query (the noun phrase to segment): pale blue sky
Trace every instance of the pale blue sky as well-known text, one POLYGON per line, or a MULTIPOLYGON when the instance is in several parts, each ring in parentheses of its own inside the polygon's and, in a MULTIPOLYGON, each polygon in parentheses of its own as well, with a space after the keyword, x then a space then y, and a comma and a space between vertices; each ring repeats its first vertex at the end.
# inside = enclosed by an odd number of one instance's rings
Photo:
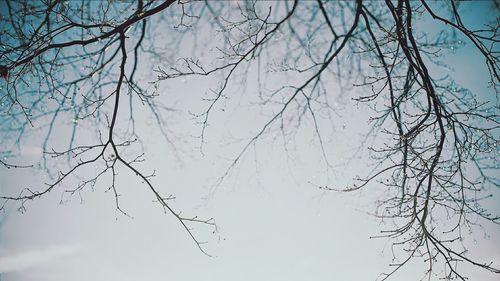
MULTIPOLYGON (((134 280, 225 281, 284 280, 288 281, 329 280, 363 281, 376 279, 380 273, 388 271, 392 256, 388 240, 368 238, 388 226, 366 213, 374 210, 372 203, 380 194, 377 184, 357 193, 323 192, 309 182, 322 182, 324 177, 319 150, 312 137, 300 131, 295 141, 297 149, 287 154, 279 143, 268 137, 251 150, 223 184, 214 189, 213 184, 227 166, 228 161, 238 150, 238 146, 230 145, 229 132, 233 138, 248 138, 247 128, 258 127, 258 110, 254 107, 236 107, 246 99, 228 101, 230 111, 214 115, 203 157, 196 149, 198 140, 189 137, 189 132, 197 127, 190 118, 189 109, 200 105, 199 95, 187 99, 186 94, 204 92, 205 83, 190 80, 165 86, 169 101, 180 110, 171 123, 172 129, 187 133, 180 138, 185 145, 183 163, 178 163, 156 129, 144 126, 147 160, 143 168, 158 171, 153 181, 159 189, 177 196, 176 209, 203 217, 214 217, 220 230, 216 235, 203 226, 196 226, 194 233, 202 240, 207 240, 206 249, 214 258, 203 255, 174 218, 153 204, 150 192, 133 175, 122 169, 118 181, 122 195, 122 205, 134 218, 130 219, 116 212, 113 195, 102 188, 84 193, 84 203, 76 197, 60 206, 61 193, 56 190, 44 198, 30 202, 26 214, 17 213, 14 203, 3 216, 0 228, 0 281, 130 281, 134 280)), ((366 121, 370 113, 365 106, 357 107, 347 98, 346 109, 340 110, 328 145, 332 147, 329 152, 335 168, 331 175, 341 185, 357 174, 363 175, 370 168, 363 166, 363 158, 345 164, 367 126, 366 121), (344 129, 344 123, 350 124, 352 129, 344 129)), ((446 62, 456 67, 453 73, 462 84, 487 97, 495 97, 495 92, 482 86, 486 83, 486 70, 478 53, 468 46, 451 54, 446 62)), ((500 260, 500 228, 487 226, 491 239, 484 239, 481 234, 476 234, 477 244, 467 240, 471 254, 483 261, 494 261, 498 268, 500 260)), ((416 259, 389 280, 419 280, 423 275, 425 263, 416 259)), ((6 186, 39 181, 44 176, 42 171, 33 179, 27 171, 12 175, 0 170, 0 184, 6 186)), ((464 20, 472 23, 495 15, 486 2, 468 3, 472 12, 464 14, 464 20)), ((499 277, 474 268, 467 269, 470 280, 493 281, 499 277)), ((27 159, 35 159, 41 152, 35 144, 22 150, 27 159)), ((144 64, 140 72, 147 73, 153 66, 144 64)), ((447 70, 431 68, 436 74, 447 70)), ((494 207, 496 199, 486 204, 494 207)), ((138 116, 139 121, 149 117, 138 116)))

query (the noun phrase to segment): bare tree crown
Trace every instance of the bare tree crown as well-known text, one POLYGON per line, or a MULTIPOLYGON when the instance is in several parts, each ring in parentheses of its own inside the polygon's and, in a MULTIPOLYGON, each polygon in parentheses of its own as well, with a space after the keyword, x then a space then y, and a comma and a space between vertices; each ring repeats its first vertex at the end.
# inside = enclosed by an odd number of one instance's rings
MULTIPOLYGON (((347 187, 339 187, 333 182, 312 182, 323 190, 353 191, 374 185, 386 188, 385 197, 376 202, 376 217, 393 223, 394 227, 381 232, 381 236, 389 238, 397 255, 392 270, 382 276, 384 281, 413 258, 423 258, 428 265, 426 275, 438 274, 447 279, 465 280, 460 264, 469 263, 495 273, 500 273, 489 261, 480 261, 470 257, 461 242, 466 232, 486 223, 500 224, 499 216, 489 211, 482 203, 498 185, 499 124, 497 91, 499 84, 498 17, 483 20, 480 27, 464 22, 462 3, 458 1, 266 1, 69 1, 5 1, 0 16, 0 123, 2 141, 0 166, 7 169, 43 169, 50 177, 40 186, 18 187, 18 194, 0 194, 3 204, 18 202, 22 211, 27 203, 51 192, 62 192, 64 198, 98 186, 106 179, 110 182, 106 188, 115 195, 116 210, 128 216, 120 204, 116 179, 118 168, 137 176, 161 207, 176 218, 202 252, 207 254, 190 227, 199 224, 216 229, 214 220, 184 215, 171 206, 173 195, 166 195, 153 182, 154 171, 144 171, 139 164, 146 160, 136 112, 147 110, 176 157, 180 142, 168 125, 165 114, 175 114, 162 101, 162 85, 189 78, 208 78, 212 83, 203 98, 204 109, 190 113, 199 127, 196 137, 202 154, 214 112, 239 93, 228 89, 246 90, 267 117, 251 137, 242 142, 239 151, 221 174, 219 183, 223 181, 257 142, 269 135, 291 139, 302 126, 312 132, 327 174, 333 168, 325 125, 332 124, 341 98, 351 99, 372 109, 369 120, 371 129, 359 146, 376 162, 371 173, 354 179, 347 187), (436 70, 448 52, 468 45, 481 55, 489 77, 487 86, 492 94, 484 95, 462 87, 452 74, 443 74, 436 70), (28 163, 15 156, 28 140, 37 140, 44 152, 37 163, 28 163), (246 89, 247 77, 257 75, 257 88, 246 89), (69 140, 57 140, 60 129, 70 132, 69 140), (144 80, 140 74, 146 71, 156 79, 144 80), (435 264, 444 264, 444 270, 435 268, 435 264), (189 41, 192 48, 182 49, 189 41)), ((499 10, 492 1, 491 8, 499 10)))

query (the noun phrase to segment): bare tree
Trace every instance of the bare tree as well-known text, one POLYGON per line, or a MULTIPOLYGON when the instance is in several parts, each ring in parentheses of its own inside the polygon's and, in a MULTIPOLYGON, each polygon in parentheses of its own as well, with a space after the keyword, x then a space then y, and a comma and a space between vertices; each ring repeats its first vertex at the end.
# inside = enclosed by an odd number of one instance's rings
MULTIPOLYGON (((352 184, 344 188, 334 187, 329 183, 312 183, 325 190, 352 191, 371 185, 383 185, 386 189, 385 197, 376 203, 376 216, 393 223, 395 228, 381 231, 381 236, 391 239, 395 256, 392 270, 381 277, 384 281, 413 258, 422 258, 428 263, 426 276, 437 274, 447 279, 466 279, 460 269, 460 263, 469 263, 495 273, 500 273, 489 261, 480 261, 468 256, 466 247, 461 244, 465 229, 475 231, 477 225, 488 223, 499 224, 499 217, 485 208, 481 203, 491 188, 499 187, 497 160, 499 119, 497 97, 483 96, 461 87, 452 75, 442 75, 434 70, 448 50, 471 44, 482 56, 490 77, 489 87, 496 93, 498 86, 498 18, 487 19, 480 28, 470 27, 462 21, 460 2, 394 1, 278 1, 274 2, 174 1, 101 2, 31 1, 16 3, 6 0, 1 20, 0 73, 4 80, 1 101, 2 140, 19 149, 32 132, 43 133, 41 141, 44 154, 37 165, 12 163, 7 156, 0 162, 5 168, 34 169, 43 168, 52 179, 43 186, 21 189, 18 194, 1 196, 4 202, 17 201, 23 211, 27 202, 63 187, 63 196, 75 194, 99 184, 101 178, 111 177, 109 188, 115 195, 117 210, 128 215, 120 206, 118 186, 114 183, 118 169, 125 169, 141 179, 165 211, 174 215, 202 251, 201 243, 191 232, 190 224, 204 224, 215 228, 214 220, 182 215, 171 207, 172 195, 165 196, 155 187, 151 179, 154 174, 141 171, 138 166, 143 159, 141 136, 136 130, 135 107, 140 104, 149 109, 166 141, 175 152, 178 144, 163 115, 170 109, 161 104, 160 85, 189 77, 206 77, 215 82, 204 98, 206 107, 192 116, 201 128, 197 135, 201 154, 213 112, 236 94, 228 91, 229 85, 242 84, 255 73, 258 77, 258 90, 253 90, 256 104, 269 116, 251 138, 247 139, 219 179, 221 183, 254 145, 267 135, 291 138, 304 126, 310 129, 320 148, 326 170, 333 170, 323 124, 332 122, 336 108, 333 101, 341 95, 372 107, 371 129, 365 137, 374 141, 372 146, 360 144, 377 164, 368 176, 354 179, 352 184), (157 81, 144 81, 136 78, 142 63, 154 62, 157 81), (71 138, 62 144, 53 140, 57 127, 71 119, 71 138), (155 38, 165 32, 166 26, 174 27, 166 40, 167 47, 155 44, 155 38), (91 125, 96 130, 92 138, 78 137, 77 132, 91 125), (178 48, 187 37, 196 43, 191 50, 183 52, 178 48), (96 173, 88 174, 87 166, 99 168, 96 173), (269 77, 281 77, 278 87, 269 77), (444 265, 444 270, 436 270, 435 263, 444 265), (128 103, 128 113, 121 105, 128 103)), ((0 153, 7 155, 12 152, 7 149, 0 153)))

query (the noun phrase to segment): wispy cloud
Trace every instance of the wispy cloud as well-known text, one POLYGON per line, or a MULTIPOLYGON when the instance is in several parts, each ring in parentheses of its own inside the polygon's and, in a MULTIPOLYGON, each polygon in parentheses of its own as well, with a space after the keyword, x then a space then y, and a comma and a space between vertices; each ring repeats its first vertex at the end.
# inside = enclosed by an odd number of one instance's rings
POLYGON ((28 251, 13 253, 2 256, 0 256, 0 273, 14 272, 19 271, 40 265, 48 262, 52 262, 56 260, 76 254, 80 249, 80 247, 73 245, 55 245, 48 248, 28 251))

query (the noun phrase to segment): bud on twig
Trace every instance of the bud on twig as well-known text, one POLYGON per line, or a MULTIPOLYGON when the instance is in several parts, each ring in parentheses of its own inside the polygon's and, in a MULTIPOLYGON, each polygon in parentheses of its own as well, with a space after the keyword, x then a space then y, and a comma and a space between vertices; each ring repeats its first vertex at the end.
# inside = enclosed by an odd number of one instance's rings
POLYGON ((0 76, 4 79, 8 81, 8 79, 9 71, 7 67, 3 65, 0 65, 0 76))

